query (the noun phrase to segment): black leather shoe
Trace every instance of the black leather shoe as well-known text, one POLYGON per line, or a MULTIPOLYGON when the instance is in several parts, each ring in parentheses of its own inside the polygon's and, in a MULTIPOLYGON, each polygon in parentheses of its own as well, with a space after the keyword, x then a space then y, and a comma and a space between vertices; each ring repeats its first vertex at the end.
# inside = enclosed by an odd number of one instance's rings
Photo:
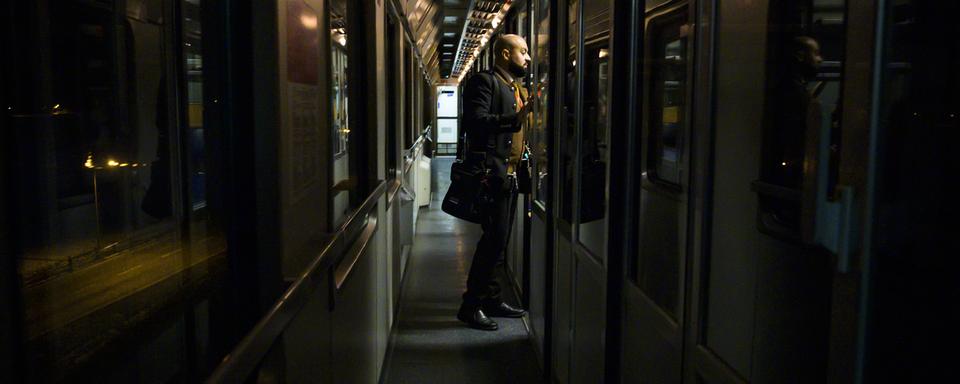
POLYGON ((457 317, 460 320, 466 323, 469 327, 482 330, 494 331, 498 329, 498 324, 485 315, 482 309, 477 308, 473 310, 468 310, 462 309, 458 312, 457 317))
POLYGON ((526 314, 525 310, 516 308, 506 303, 502 302, 496 304, 487 304, 482 307, 483 311, 491 317, 520 318, 526 314))

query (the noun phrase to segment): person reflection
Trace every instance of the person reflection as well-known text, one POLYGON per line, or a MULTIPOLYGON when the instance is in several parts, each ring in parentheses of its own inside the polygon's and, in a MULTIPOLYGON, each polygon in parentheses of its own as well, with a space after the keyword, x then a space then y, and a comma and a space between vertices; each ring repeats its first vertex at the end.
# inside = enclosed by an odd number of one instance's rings
POLYGON ((816 89, 811 89, 810 81, 815 78, 823 60, 820 54, 820 46, 816 40, 807 36, 799 36, 790 40, 787 51, 786 66, 783 77, 779 82, 774 94, 775 111, 772 115, 775 120, 773 128, 775 137, 772 160, 771 168, 775 171, 769 173, 771 183, 800 190, 803 180, 805 141, 805 135, 809 127, 815 127, 820 125, 819 106, 816 89))

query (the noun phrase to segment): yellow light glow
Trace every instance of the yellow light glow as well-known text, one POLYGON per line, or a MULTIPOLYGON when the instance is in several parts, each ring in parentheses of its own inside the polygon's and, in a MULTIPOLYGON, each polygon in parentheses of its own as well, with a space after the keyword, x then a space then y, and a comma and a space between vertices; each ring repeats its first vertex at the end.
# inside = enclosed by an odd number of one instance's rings
POLYGON ((129 163, 122 163, 118 165, 121 167, 125 167, 129 166, 129 163))
POLYGON ((119 165, 119 162, 116 161, 112 159, 111 159, 107 161, 107 165, 111 167, 115 167, 119 165))
POLYGON ((318 20, 316 16, 307 14, 301 14, 300 19, 303 26, 309 29, 317 29, 318 24, 318 20))
POLYGON ((664 107, 662 110, 662 121, 665 123, 678 123, 680 119, 679 114, 680 116, 680 107, 676 106, 672 106, 670 107, 664 107))
POLYGON ((92 154, 88 154, 88 155, 84 164, 85 167, 89 169, 93 169, 94 167, 93 161, 92 158, 92 154))
POLYGON ((60 108, 60 104, 55 104, 53 107, 53 109, 58 109, 60 108))

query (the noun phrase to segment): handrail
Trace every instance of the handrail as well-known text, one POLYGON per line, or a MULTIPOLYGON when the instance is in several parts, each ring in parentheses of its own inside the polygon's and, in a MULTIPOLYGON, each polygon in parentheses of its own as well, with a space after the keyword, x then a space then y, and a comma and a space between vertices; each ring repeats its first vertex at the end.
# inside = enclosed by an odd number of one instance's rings
MULTIPOLYGON (((341 261, 344 255, 340 253, 347 242, 351 240, 354 228, 374 210, 386 190, 387 185, 386 181, 381 181, 359 208, 355 210, 339 228, 332 238, 267 313, 223 360, 207 380, 207 383, 242 383, 267 354, 277 338, 281 335, 299 311, 307 302, 319 282, 319 276, 331 266, 341 261)), ((369 234, 365 231, 360 235, 361 240, 366 236, 364 243, 369 243, 369 234)), ((376 219, 373 219, 373 227, 375 231, 376 219)), ((368 220, 367 225, 369 231, 370 225, 368 220)))
POLYGON ((405 154, 403 158, 411 160, 404 165, 403 175, 407 174, 412 167, 414 162, 413 160, 416 158, 415 153, 418 149, 422 149, 422 145, 430 133, 432 128, 429 124, 422 134, 418 138, 411 147, 407 149, 405 154))
POLYGON ((420 146, 426 139, 426 137, 431 133, 432 128, 429 124, 417 139, 411 146, 411 147, 406 150, 405 156, 411 156, 418 146, 420 146))
POLYGON ((366 227, 358 240, 356 241, 347 254, 337 265, 334 270, 334 286, 339 293, 348 278, 352 275, 353 270, 359 259, 369 245, 377 229, 377 217, 370 217, 366 227))

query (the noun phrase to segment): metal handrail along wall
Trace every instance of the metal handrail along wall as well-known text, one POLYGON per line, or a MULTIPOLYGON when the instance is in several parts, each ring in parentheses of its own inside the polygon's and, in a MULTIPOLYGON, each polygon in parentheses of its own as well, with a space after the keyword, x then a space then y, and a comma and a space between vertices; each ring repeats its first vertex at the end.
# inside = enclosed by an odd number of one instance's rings
MULTIPOLYGON (((354 211, 333 235, 329 241, 268 312, 240 342, 222 362, 208 379, 207 383, 242 383, 248 377, 266 356, 275 342, 281 335, 319 287, 323 274, 333 268, 333 279, 331 279, 331 292, 338 292, 350 277, 353 268, 368 247, 378 228, 378 219, 370 216, 378 206, 381 197, 387 192, 388 181, 381 181, 358 209, 354 211)), ((431 130, 429 125, 415 142, 404 154, 410 157, 404 171, 404 176, 411 170, 416 158, 422 153, 424 143, 431 130)), ((331 302, 331 311, 335 302, 334 298, 331 302)))

